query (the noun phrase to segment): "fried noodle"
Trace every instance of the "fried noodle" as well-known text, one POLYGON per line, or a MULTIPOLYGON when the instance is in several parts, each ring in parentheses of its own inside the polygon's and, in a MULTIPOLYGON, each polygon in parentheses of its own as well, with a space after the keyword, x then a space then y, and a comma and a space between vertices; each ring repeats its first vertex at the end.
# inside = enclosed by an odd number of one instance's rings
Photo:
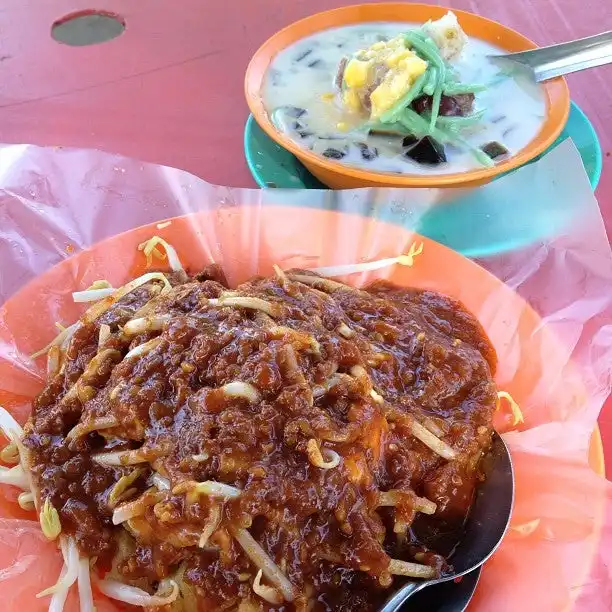
POLYGON ((496 356, 479 323, 457 302, 433 292, 399 288, 382 281, 360 290, 326 277, 372 271, 394 264, 412 266, 424 250, 420 243, 398 258, 313 270, 283 270, 275 265, 273 278, 258 278, 230 290, 215 265, 191 277, 184 269, 173 246, 157 236, 139 245, 149 264, 166 259, 173 272, 150 271, 116 289, 104 280, 73 294, 76 302, 93 302, 78 321, 66 327, 34 357, 48 354, 48 380, 23 430, 6 410, 0 410, 0 426, 9 443, 1 453, 0 483, 23 489, 18 502, 25 510, 37 509, 44 536, 59 542, 65 564, 56 584, 38 595, 51 596, 50 610, 62 612, 70 587, 77 582, 81 612, 93 612, 95 591, 133 606, 187 612, 202 610, 375 610, 398 579, 433 579, 449 569, 448 561, 426 536, 432 525, 451 531, 464 520, 479 473, 480 458, 488 449, 499 394, 493 382, 496 356))

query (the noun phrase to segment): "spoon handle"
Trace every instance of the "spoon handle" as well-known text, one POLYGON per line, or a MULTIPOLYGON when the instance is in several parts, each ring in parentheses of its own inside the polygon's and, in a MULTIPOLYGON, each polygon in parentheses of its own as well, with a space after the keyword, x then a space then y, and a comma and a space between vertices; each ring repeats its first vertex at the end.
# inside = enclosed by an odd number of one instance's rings
POLYGON ((547 57, 543 56, 534 69, 535 76, 538 82, 562 75, 606 64, 612 62, 612 32, 606 32, 599 35, 563 44, 547 57))
POLYGON ((555 77, 606 64, 612 63, 612 30, 594 36, 524 52, 510 54, 503 57, 527 66, 532 69, 537 83, 555 77))

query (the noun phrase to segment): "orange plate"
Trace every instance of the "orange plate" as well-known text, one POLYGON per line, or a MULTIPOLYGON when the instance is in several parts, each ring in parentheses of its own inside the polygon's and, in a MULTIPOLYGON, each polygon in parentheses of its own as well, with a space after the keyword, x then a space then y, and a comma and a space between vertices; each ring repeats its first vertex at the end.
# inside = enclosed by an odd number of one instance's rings
MULTIPOLYGON (((365 278, 353 278, 353 284, 384 276, 398 284, 438 290, 461 300, 482 322, 501 358, 497 381, 523 405, 527 428, 554 419, 549 410, 580 410, 579 399, 584 396, 584 387, 579 377, 565 374, 563 388, 548 394, 544 403, 533 402, 533 390, 548 368, 558 375, 557 364, 550 357, 559 345, 532 308, 523 299, 487 271, 453 251, 433 241, 415 236, 402 228, 368 218, 320 210, 278 207, 236 206, 174 218, 161 231, 155 223, 114 236, 60 263, 25 286, 0 309, 0 345, 16 347, 22 355, 30 354, 53 339, 56 320, 66 325, 79 317, 85 306, 73 303, 70 292, 89 286, 95 279, 106 278, 116 287, 145 272, 145 258, 136 246, 157 233, 175 246, 182 262, 188 269, 197 270, 214 260, 222 265, 232 286, 255 274, 272 274, 273 263, 288 267, 312 267, 391 257, 406 251, 415 238, 424 242, 424 250, 411 268, 393 265, 365 278)), ((0 580, 7 609, 45 610, 48 602, 34 599, 34 595, 55 580, 61 566, 55 544, 42 542, 37 523, 13 523, 2 519, 28 516, 0 489, 0 567, 27 567, 34 559, 36 572, 13 569, 0 580)), ((42 388, 44 373, 36 370, 16 351, 0 352, 0 402, 23 422, 29 413, 31 399, 42 388)), ((495 581, 528 582, 534 566, 531 560, 529 564, 516 562, 512 575, 497 571, 495 561, 486 567, 484 575, 495 581)), ((574 545, 574 574, 587 573, 595 553, 593 542, 574 545)), ((538 494, 528 474, 523 471, 517 481, 516 509, 520 512, 522 502, 538 494)), ((512 587, 499 609, 518 610, 525 605, 524 590, 512 587)), ((556 595, 556 601, 569 605, 573 597, 569 590, 556 595)), ((601 447, 595 444, 595 466, 601 469, 601 447)), ((533 587, 545 590, 560 589, 541 582, 533 587)), ((555 559, 544 558, 546 567, 554 567, 555 559)), ((595 540, 599 542, 600 523, 595 528, 595 540)), ((595 496, 588 501, 599 510, 595 496)), ((533 455, 525 457, 533 465, 533 455)))
MULTIPOLYGON (((569 90, 564 78, 557 78, 542 84, 546 99, 547 112, 543 127, 535 139, 517 154, 493 167, 443 175, 401 175, 373 172, 332 161, 304 149, 274 127, 266 111, 260 94, 267 69, 274 56, 290 45, 321 30, 353 24, 381 21, 422 23, 442 17, 450 9, 423 4, 400 3, 381 3, 350 6, 319 13, 291 24, 268 39, 255 53, 247 69, 245 77, 245 96, 250 109, 257 122, 268 135, 280 145, 294 154, 314 176, 330 187, 339 189, 376 186, 421 187, 474 186, 488 182, 494 177, 525 164, 545 151, 555 140, 561 132, 567 120, 570 104, 569 90)), ((517 32, 496 22, 468 12, 454 10, 462 27, 469 36, 483 40, 511 52, 525 51, 538 46, 517 32)))

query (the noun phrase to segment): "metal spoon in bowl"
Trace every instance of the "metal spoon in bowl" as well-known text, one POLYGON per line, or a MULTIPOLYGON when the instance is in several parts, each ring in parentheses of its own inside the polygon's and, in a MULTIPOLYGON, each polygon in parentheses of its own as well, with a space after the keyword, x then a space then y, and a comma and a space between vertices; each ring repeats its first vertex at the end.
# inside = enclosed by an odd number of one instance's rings
POLYGON ((453 571, 436 579, 423 581, 406 583, 388 599, 379 612, 396 612, 407 599, 417 592, 427 587, 462 577, 481 565, 488 559, 499 545, 509 525, 514 499, 514 476, 510 454, 500 435, 494 433, 490 451, 483 460, 483 471, 486 479, 478 486, 471 510, 464 527, 462 539, 454 550, 450 561, 453 567, 453 571))
POLYGON ((590 68, 612 63, 612 30, 603 33, 573 41, 527 51, 501 55, 492 55, 487 57, 502 66, 514 67, 518 64, 525 70, 531 73, 536 82, 540 82, 563 75, 590 68))
POLYGON ((402 612, 421 612, 425 610, 429 612, 465 612, 476 590, 482 569, 482 565, 462 577, 459 582, 450 581, 439 584, 432 588, 422 590, 414 594, 405 604, 402 608, 402 612))

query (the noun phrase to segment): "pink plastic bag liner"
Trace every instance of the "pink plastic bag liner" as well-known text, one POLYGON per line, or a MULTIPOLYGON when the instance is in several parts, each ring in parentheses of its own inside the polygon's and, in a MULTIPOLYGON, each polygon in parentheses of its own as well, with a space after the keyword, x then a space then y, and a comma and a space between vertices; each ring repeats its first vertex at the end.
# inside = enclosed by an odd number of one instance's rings
MULTIPOLYGON (((472 609, 479 611, 516 612, 518 596, 526 609, 544 612, 568 609, 601 612, 612 610, 612 486, 590 469, 587 459, 590 437, 612 385, 612 257, 596 202, 574 146, 568 141, 536 163, 477 190, 474 195, 488 204, 491 228, 502 236, 548 213, 551 220, 549 236, 522 248, 478 262, 531 304, 542 319, 529 338, 521 337, 521 326, 516 318, 516 297, 505 288, 478 297, 461 288, 461 278, 445 281, 459 271, 431 268, 427 286, 443 290, 448 287, 473 310, 493 340, 499 355, 498 387, 516 392, 526 421, 513 431, 507 419, 499 419, 515 463, 517 495, 511 528, 496 555, 486 564, 472 609)), ((0 304, 6 301, 30 281, 59 262, 109 236, 143 225, 207 210, 209 222, 197 225, 198 247, 206 259, 222 263, 231 284, 261 271, 259 261, 272 258, 284 267, 351 263, 402 254, 431 215, 441 215, 443 194, 435 190, 263 191, 213 186, 185 172, 100 152, 20 145, 0 147, 0 304), (338 211, 341 215, 305 236, 298 207, 338 211), (357 221, 363 215, 382 220, 378 223, 357 221), (271 220, 270 211, 286 206, 271 220)), ((4 610, 46 610, 49 600, 35 599, 35 594, 56 581, 62 563, 55 544, 46 542, 37 523, 15 503, 17 490, 0 487, 0 584, 4 610)), ((43 385, 44 371, 29 358, 28 330, 13 326, 4 306, 0 310, 0 402, 22 422, 26 420, 31 400, 43 385)), ((32 314, 49 321, 61 320, 71 296, 48 287, 48 312, 32 314)), ((75 289, 80 289, 92 271, 82 264, 71 267, 75 289)), ((120 609, 97 594, 98 611, 120 609)), ((71 592, 66 610, 78 610, 78 598, 71 592)), ((391 267, 378 274, 393 277, 391 267)))

